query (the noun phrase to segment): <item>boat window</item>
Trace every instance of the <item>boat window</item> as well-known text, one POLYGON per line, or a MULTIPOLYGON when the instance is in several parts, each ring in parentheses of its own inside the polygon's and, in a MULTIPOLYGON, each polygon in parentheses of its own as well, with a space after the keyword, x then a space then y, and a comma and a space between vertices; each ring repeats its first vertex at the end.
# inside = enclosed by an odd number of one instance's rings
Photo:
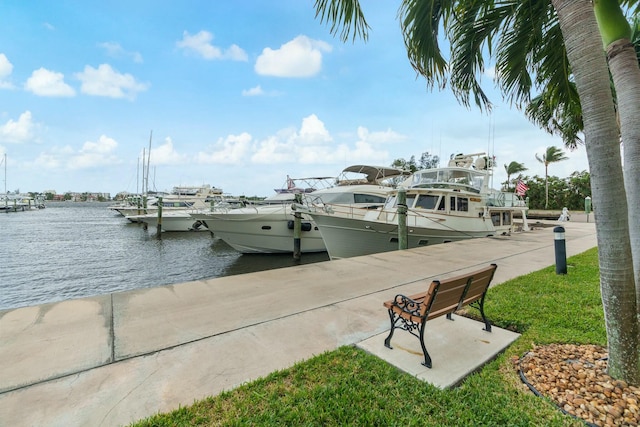
POLYGON ((444 196, 439 200, 437 210, 445 211, 445 203, 446 197, 444 196))
POLYGON ((410 195, 407 195, 406 201, 406 205, 409 207, 412 207, 414 204, 415 198, 416 200, 416 195, 414 194, 410 195))
POLYGON ((500 224, 500 212, 492 212, 491 215, 492 224, 495 226, 499 226, 500 224))
POLYGON ((451 197, 450 200, 450 209, 453 211, 464 211, 464 212, 468 211, 468 209, 469 203, 468 198, 458 197, 451 197))
POLYGON ((503 212, 503 225, 510 225, 511 223, 511 212, 503 212))
POLYGON ((354 199, 355 203, 384 203, 386 199, 385 197, 367 194, 360 194, 356 193, 355 195, 354 193, 354 199))
POLYGON ((416 208, 431 209, 435 209, 437 203, 439 199, 439 195, 420 195, 417 200, 415 206, 416 208))
POLYGON ((384 207, 388 209, 394 207, 396 204, 397 196, 395 195, 388 197, 386 202, 384 207))

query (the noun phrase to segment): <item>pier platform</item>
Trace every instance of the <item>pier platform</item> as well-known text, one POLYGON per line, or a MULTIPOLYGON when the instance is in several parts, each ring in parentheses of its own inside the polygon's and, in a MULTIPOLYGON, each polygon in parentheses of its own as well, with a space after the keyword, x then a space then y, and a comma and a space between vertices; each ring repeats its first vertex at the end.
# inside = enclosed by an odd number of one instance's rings
POLYGON ((442 387, 453 386, 516 339, 518 334, 494 328, 493 334, 482 332, 480 323, 456 316, 456 322, 429 324, 427 337, 434 364, 433 370, 420 369, 421 351, 416 338, 404 342, 401 331, 395 334, 393 351, 381 346, 389 320, 382 303, 398 293, 411 294, 425 290, 425 280, 444 278, 475 270, 490 263, 499 264, 492 286, 555 263, 553 225, 565 226, 568 257, 597 246, 594 223, 572 222, 535 225, 531 231, 419 248, 193 282, 0 311, 0 426, 122 426, 156 413, 170 411, 253 380, 343 345, 357 345, 418 377, 442 387), (452 356, 472 354, 471 360, 452 356), (468 341, 475 343, 470 349, 462 346, 468 341))

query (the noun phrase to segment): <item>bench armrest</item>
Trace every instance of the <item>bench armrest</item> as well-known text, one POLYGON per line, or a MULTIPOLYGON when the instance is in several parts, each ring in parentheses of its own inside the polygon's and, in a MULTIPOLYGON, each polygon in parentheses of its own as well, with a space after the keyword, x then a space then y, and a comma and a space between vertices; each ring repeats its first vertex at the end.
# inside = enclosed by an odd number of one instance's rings
POLYGON ((400 309, 404 312, 410 315, 415 316, 423 316, 424 312, 423 308, 424 304, 423 300, 417 301, 407 296, 401 294, 397 294, 394 299, 392 305, 400 309))

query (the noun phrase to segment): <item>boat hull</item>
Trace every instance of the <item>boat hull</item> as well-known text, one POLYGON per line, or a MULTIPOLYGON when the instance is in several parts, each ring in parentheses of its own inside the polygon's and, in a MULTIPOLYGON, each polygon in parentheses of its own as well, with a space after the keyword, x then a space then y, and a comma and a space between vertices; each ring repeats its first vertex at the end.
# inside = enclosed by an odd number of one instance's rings
MULTIPOLYGON (((193 215, 193 217, 202 221, 213 234, 241 253, 292 253, 294 249, 294 230, 291 222, 294 218, 292 210, 289 206, 277 206, 275 207, 262 207, 258 209, 248 208, 233 209, 225 213, 212 213, 193 215)), ((302 220, 303 228, 300 239, 300 249, 302 253, 321 252, 327 251, 324 242, 318 229, 308 216, 303 215, 302 220)))
MULTIPOLYGON (((360 218, 348 218, 326 214, 314 214, 313 218, 319 228, 331 259, 339 259, 397 250, 399 249, 398 228, 397 223, 372 221, 360 218)), ((458 231, 437 223, 437 227, 428 227, 408 224, 408 248, 413 248, 474 238, 493 236, 496 232, 495 228, 487 221, 486 227, 477 227, 473 230, 458 231)))
MULTIPOLYGON (((189 213, 181 212, 170 213, 163 215, 161 222, 161 230, 164 232, 176 232, 199 231, 208 231, 204 223, 192 217, 189 213)), ((126 217, 132 222, 138 222, 145 223, 150 228, 157 228, 158 222, 158 215, 150 214, 131 217, 126 217)))

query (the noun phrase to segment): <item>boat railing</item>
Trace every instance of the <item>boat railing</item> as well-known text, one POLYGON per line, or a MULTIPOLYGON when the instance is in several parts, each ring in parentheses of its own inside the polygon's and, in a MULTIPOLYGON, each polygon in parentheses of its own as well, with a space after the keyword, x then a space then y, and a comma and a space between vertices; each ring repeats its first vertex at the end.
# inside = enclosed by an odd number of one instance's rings
POLYGON ((487 200, 487 206, 502 207, 522 207, 527 208, 526 201, 514 193, 511 192, 495 191, 488 195, 487 200))
POLYGON ((377 211, 382 207, 382 203, 360 204, 320 203, 304 204, 292 203, 292 209, 307 213, 324 212, 330 215, 334 215, 346 218, 362 218, 370 212, 377 211))

